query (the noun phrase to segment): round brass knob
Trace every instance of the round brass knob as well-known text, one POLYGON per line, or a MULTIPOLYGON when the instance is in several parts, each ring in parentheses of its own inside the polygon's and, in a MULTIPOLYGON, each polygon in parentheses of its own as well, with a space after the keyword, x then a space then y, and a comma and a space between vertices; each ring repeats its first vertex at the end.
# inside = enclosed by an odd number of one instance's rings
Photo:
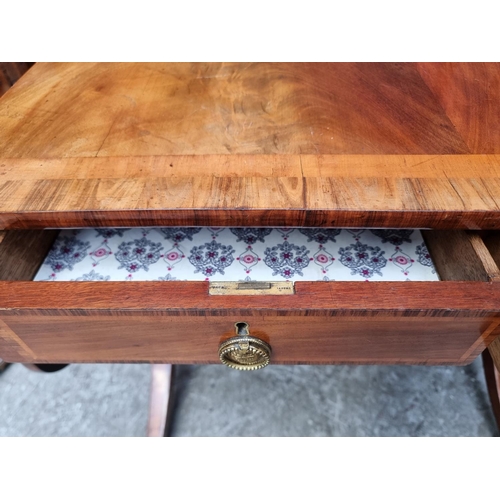
POLYGON ((219 357, 222 363, 231 368, 239 370, 254 370, 263 368, 269 364, 272 350, 270 345, 262 340, 249 335, 248 324, 243 322, 235 323, 236 334, 237 335, 221 343, 219 347, 219 357))

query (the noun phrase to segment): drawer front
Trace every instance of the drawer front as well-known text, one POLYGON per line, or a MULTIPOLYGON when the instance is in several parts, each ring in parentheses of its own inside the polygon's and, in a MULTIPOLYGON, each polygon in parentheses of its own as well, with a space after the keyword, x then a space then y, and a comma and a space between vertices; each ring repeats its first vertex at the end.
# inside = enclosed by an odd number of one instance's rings
POLYGON ((10 361, 63 363, 80 362, 149 362, 178 364, 195 363, 219 363, 218 348, 220 343, 234 335, 234 323, 242 321, 248 322, 250 334, 268 342, 272 348, 272 363, 297 364, 359 363, 366 364, 466 364, 472 361, 498 333, 499 318, 449 317, 410 317, 381 314, 373 316, 297 316, 269 314, 214 316, 170 316, 163 314, 119 312, 103 314, 95 313, 82 316, 23 315, 3 317, 0 327, 3 348, 2 357, 10 361))
POLYGON ((217 349, 220 342, 234 335, 234 323, 244 321, 249 324, 251 334, 269 342, 273 349, 272 363, 468 363, 497 335, 500 284, 481 282, 446 282, 296 283, 294 296, 209 296, 207 283, 109 283, 28 283, 18 282, 0 283, 2 334, 2 357, 10 361, 70 362, 141 361, 180 363, 217 363, 217 349))
POLYGON ((8 234, 0 245, 0 262, 10 262, 0 272, 0 291, 0 357, 10 361, 43 363, 102 362, 218 363, 218 344, 235 334, 234 323, 248 322, 250 334, 268 342, 273 348, 271 363, 380 363, 465 364, 473 360, 500 332, 500 287, 498 267, 478 235, 459 232, 433 232, 426 239, 441 278, 450 281, 428 282, 296 282, 293 295, 210 295, 208 282, 29 282, 38 267, 36 256, 45 255, 50 237, 48 232, 31 231, 8 234))

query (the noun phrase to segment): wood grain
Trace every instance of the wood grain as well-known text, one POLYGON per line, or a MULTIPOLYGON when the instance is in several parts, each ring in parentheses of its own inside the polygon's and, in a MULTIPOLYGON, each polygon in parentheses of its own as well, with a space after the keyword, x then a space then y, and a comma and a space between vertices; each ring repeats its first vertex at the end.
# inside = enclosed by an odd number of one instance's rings
POLYGON ((488 350, 495 366, 497 371, 500 372, 500 339, 496 338, 493 342, 489 344, 488 350))
POLYGON ((498 157, 483 154, 500 152, 498 85, 500 65, 465 65, 264 63, 136 64, 41 64, 34 66, 0 101, 0 228, 23 228, 154 225, 239 225, 371 227, 423 227, 441 229, 496 229, 500 227, 498 157))
POLYGON ((500 277, 500 271, 497 263, 492 256, 479 234, 472 232, 453 231, 422 231, 422 235, 425 241, 438 274, 442 280, 451 281, 498 281, 500 277))
POLYGON ((224 296, 208 295, 208 282, 31 282, 9 281, 0 283, 0 310, 2 317, 21 315, 36 315, 41 314, 83 316, 90 314, 109 315, 116 311, 126 314, 137 312, 152 315, 163 313, 173 316, 202 316, 267 314, 271 315, 348 316, 375 316, 380 313, 386 313, 396 316, 434 316, 453 317, 458 316, 485 317, 500 311, 500 283, 490 282, 295 282, 295 295, 277 296, 224 296))
POLYGON ((0 350, 3 360, 14 359, 25 360, 34 360, 37 356, 29 346, 5 323, 0 318, 0 350))
POLYGON ((417 68, 423 79, 437 99, 458 132, 463 139, 471 153, 500 153, 500 63, 418 63, 417 68))
POLYGON ((53 158, 61 157, 223 154, 445 154, 467 153, 468 148, 413 64, 215 63, 105 64, 37 63, 0 103, 0 157, 53 158))
POLYGON ((342 316, 334 318, 312 316, 266 315, 254 310, 251 315, 170 316, 167 311, 153 316, 137 312, 126 315, 116 311, 108 315, 73 316, 42 314, 35 316, 24 315, 3 317, 35 354, 34 359, 26 353, 9 351, 1 354, 9 361, 48 363, 97 362, 145 362, 179 364, 200 364, 219 363, 218 354, 219 343, 234 335, 234 322, 243 321, 248 322, 252 334, 270 343, 273 350, 271 363, 276 364, 324 364, 344 363, 385 364, 467 364, 477 356, 463 357, 489 323, 490 317, 429 317, 407 316, 403 318, 389 315, 367 316, 342 316))
POLYGON ((8 231, 0 242, 0 280, 32 280, 35 276, 39 268, 53 244, 58 234, 58 230, 50 231, 29 230, 31 231, 8 231))
POLYGON ((463 364, 471 361, 497 336, 500 317, 500 283, 494 282, 361 282, 298 282, 293 296, 224 296, 209 296, 207 283, 95 282, 0 282, 0 317, 12 334, 0 340, 0 351, 4 360, 43 363, 98 362, 218 363, 217 350, 219 342, 233 335, 235 321, 247 321, 255 335, 273 345, 273 363, 446 363, 463 364), (18 337, 34 355, 12 342, 18 337))
POLYGON ((492 229, 500 228, 500 155, 411 156, 359 155, 322 156, 300 155, 260 155, 232 156, 217 155, 213 156, 182 156, 126 158, 80 158, 41 160, 25 159, 4 159, 0 161, 0 228, 19 228, 159 225, 270 226, 390 227, 492 229))

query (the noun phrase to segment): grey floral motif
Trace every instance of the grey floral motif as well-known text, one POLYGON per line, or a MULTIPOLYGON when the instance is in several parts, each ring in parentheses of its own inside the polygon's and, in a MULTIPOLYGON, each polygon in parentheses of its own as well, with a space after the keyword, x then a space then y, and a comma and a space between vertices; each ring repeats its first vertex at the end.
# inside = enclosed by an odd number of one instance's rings
POLYGON ((359 240, 362 233, 365 232, 365 229, 347 229, 347 232, 351 233, 351 234, 356 241, 359 240))
POLYGON ((82 276, 72 280, 70 281, 109 281, 111 277, 109 275, 107 276, 102 275, 98 273, 94 270, 92 270, 88 273, 82 275, 82 276))
POLYGON ((207 229, 211 234, 213 239, 215 239, 223 232, 225 228, 221 227, 208 227, 207 229))
POLYGON ((308 242, 314 241, 321 244, 325 244, 330 240, 335 243, 336 241, 335 237, 341 233, 341 229, 332 229, 316 228, 311 229, 299 229, 299 232, 303 234, 308 237, 308 242))
POLYGON ((286 240, 288 240, 289 236, 294 232, 294 229, 292 228, 276 228, 276 231, 281 234, 283 239, 286 240))
POLYGON ((416 252, 417 256, 417 262, 424 266, 430 267, 432 268, 432 272, 435 273, 436 272, 429 252, 424 242, 420 245, 417 245, 415 252, 416 252))
POLYGON ((165 239, 169 239, 177 243, 179 243, 187 239, 190 241, 192 241, 194 235, 201 231, 202 227, 167 227, 163 228, 158 228, 157 230, 164 235, 165 239))
POLYGON ((95 230, 98 236, 99 236, 103 237, 107 239, 111 238, 116 235, 120 237, 122 237, 123 236, 125 231, 129 231, 131 229, 129 228, 96 228, 95 230))
POLYGON ((160 259, 163 246, 159 243, 155 243, 144 237, 128 242, 123 242, 118 246, 118 251, 115 255, 116 258, 121 264, 118 269, 126 268, 128 272, 132 273, 144 269, 145 271, 149 271, 149 266, 155 263, 160 259))
POLYGON ((72 236, 70 237, 64 236, 58 240, 48 254, 44 264, 50 265, 54 272, 59 272, 65 269, 73 270, 73 266, 84 259, 87 254, 87 250, 91 247, 90 243, 76 239, 76 237, 72 236))
POLYGON ((294 245, 287 241, 271 248, 266 248, 264 263, 273 270, 272 276, 279 275, 288 279, 293 277, 296 273, 301 276, 303 276, 302 270, 309 265, 310 261, 308 255, 310 251, 303 246, 294 245))
POLYGON ((411 243, 410 235, 413 233, 413 230, 405 230, 389 229, 385 230, 379 229, 377 230, 370 230, 373 234, 381 238, 381 243, 383 244, 389 242, 394 245, 399 246, 404 242, 411 243))
POLYGON ((174 277, 169 273, 167 275, 163 277, 159 277, 156 281, 180 281, 179 279, 174 277))
POLYGON ((239 238, 235 242, 244 241, 248 245, 252 245, 259 241, 263 243, 266 241, 263 239, 271 233, 272 229, 264 228, 230 228, 231 232, 239 238))
POLYGON ((226 246, 214 240, 203 245, 193 247, 191 250, 191 255, 189 258, 189 262, 196 268, 195 273, 202 272, 205 276, 210 277, 214 275, 218 272, 224 276, 224 269, 232 264, 234 258, 232 255, 235 251, 231 245, 226 246))
POLYGON ((340 261, 343 265, 351 269, 351 275, 359 274, 361 277, 369 278, 376 274, 382 276, 380 269, 386 266, 387 260, 383 255, 386 252, 377 247, 373 247, 363 244, 359 241, 355 243, 351 244, 347 247, 339 249, 340 261))

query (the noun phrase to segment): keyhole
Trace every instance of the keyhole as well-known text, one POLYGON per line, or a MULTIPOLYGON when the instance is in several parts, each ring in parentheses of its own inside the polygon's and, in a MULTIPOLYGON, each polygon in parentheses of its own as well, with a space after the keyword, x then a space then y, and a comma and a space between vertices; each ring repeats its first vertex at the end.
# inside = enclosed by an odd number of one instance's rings
POLYGON ((248 324, 245 322, 239 322, 235 324, 235 326, 237 335, 248 335, 249 333, 248 328, 248 324))

